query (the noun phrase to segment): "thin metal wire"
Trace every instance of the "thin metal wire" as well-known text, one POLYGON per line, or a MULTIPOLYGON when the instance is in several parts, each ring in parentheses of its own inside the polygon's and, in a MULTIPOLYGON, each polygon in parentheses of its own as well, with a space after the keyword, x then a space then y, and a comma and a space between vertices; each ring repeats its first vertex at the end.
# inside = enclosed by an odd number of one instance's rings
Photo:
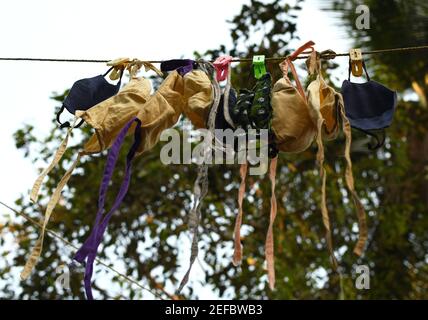
MULTIPOLYGON (((121 273, 98 258, 95 258, 95 261, 99 264, 107 268, 130 283, 131 285, 133 284, 137 286, 141 289, 151 293, 152 294, 162 300, 166 300, 162 296, 148 288, 143 286, 133 279, 126 275, 121 273)), ((37 222, 26 214, 18 211, 4 203, 0 200, 0 204, 12 211, 16 214, 24 218, 29 222, 34 225, 40 228, 42 227, 41 223, 37 222)), ((70 242, 59 235, 55 232, 47 228, 46 229, 47 233, 63 242, 63 243, 77 251, 79 249, 70 242)))
MULTIPOLYGON (((89 63, 106 63, 112 60, 98 59, 77 59, 43 58, 32 58, 20 57, 16 58, 10 57, 0 57, 0 61, 12 61, 53 62, 66 62, 89 63)), ((374 50, 362 52, 363 55, 379 54, 388 53, 404 52, 422 50, 428 50, 428 45, 420 46, 407 47, 384 49, 374 50)), ((349 53, 330 53, 325 55, 326 56, 321 55, 321 59, 330 59, 334 58, 339 57, 349 56, 349 53)), ((252 58, 236 58, 231 61, 237 63, 250 63, 253 61, 252 58)), ((264 59, 268 62, 281 61, 288 57, 268 57, 264 59)), ((155 63, 162 63, 164 60, 150 60, 144 62, 155 63)), ((306 56, 298 56, 297 59, 305 59, 309 56, 305 55, 306 56)))

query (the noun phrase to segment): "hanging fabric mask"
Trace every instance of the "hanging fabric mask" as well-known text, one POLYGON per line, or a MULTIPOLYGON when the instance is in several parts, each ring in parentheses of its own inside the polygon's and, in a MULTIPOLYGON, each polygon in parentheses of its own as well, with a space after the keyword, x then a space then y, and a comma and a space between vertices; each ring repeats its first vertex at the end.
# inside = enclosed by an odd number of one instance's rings
POLYGON ((307 49, 313 50, 313 42, 309 41, 298 49, 280 64, 283 75, 283 77, 274 84, 272 95, 272 107, 273 111, 272 126, 277 147, 280 151, 288 153, 298 153, 304 151, 312 144, 317 132, 316 127, 313 123, 310 115, 306 96, 293 64, 294 60, 307 49), (287 76, 290 68, 297 86, 295 88, 287 76))
MULTIPOLYGON (((330 227, 330 221, 326 201, 326 171, 324 167, 324 148, 323 139, 328 140, 333 140, 338 136, 341 120, 346 142, 345 147, 345 157, 347 164, 345 175, 345 180, 357 211, 359 227, 359 238, 354 250, 356 254, 361 255, 367 238, 367 229, 364 208, 355 190, 352 169, 352 164, 350 155, 351 135, 350 124, 345 114, 342 96, 326 83, 322 75, 320 54, 314 51, 310 55, 306 62, 308 69, 310 75, 316 75, 316 79, 309 84, 307 89, 308 105, 313 123, 317 128, 317 133, 316 140, 318 148, 317 159, 320 169, 320 176, 322 180, 321 193, 321 210, 324 226, 326 230, 326 239, 328 248, 332 262, 333 268, 337 271, 338 266, 333 249, 333 242, 330 227)), ((329 50, 321 53, 321 57, 332 51, 329 50)))
POLYGON ((344 80, 341 89, 345 104, 345 110, 352 127, 374 137, 378 141, 375 146, 369 145, 369 149, 376 149, 384 145, 385 135, 384 129, 391 125, 395 108, 397 104, 397 93, 377 82, 370 79, 364 62, 363 60, 362 65, 368 81, 364 83, 354 83, 350 81, 351 67, 351 61, 349 67, 348 80, 344 80), (378 131, 382 132, 380 138, 377 133, 378 131))
MULTIPOLYGON (((131 76, 131 81, 116 95, 85 111, 77 111, 74 123, 68 130, 65 138, 57 150, 51 163, 41 174, 35 182, 31 192, 30 198, 33 202, 37 202, 39 191, 43 180, 49 173, 60 161, 66 149, 69 137, 78 119, 82 118, 95 129, 95 133, 84 146, 83 150, 79 152, 76 159, 61 179, 54 191, 48 203, 44 216, 41 234, 32 251, 21 274, 21 279, 26 279, 29 275, 37 262, 42 250, 45 230, 51 215, 61 195, 62 190, 65 186, 79 162, 82 156, 98 153, 111 147, 114 140, 125 124, 136 115, 141 107, 149 98, 151 90, 150 80, 142 78, 139 79, 135 77, 135 73, 139 68, 132 68, 136 65, 127 65, 133 69, 131 76)), ((149 64, 144 62, 145 66, 160 73, 156 68, 149 64)))
MULTIPOLYGON (((75 115, 76 111, 84 111, 113 96, 119 91, 123 73, 123 69, 120 70, 120 77, 118 83, 115 85, 109 83, 105 78, 115 67, 111 67, 105 74, 90 78, 83 79, 76 81, 73 85, 64 101, 62 106, 57 114, 57 121, 61 126, 61 128, 68 128, 71 126, 69 122, 61 123, 60 116, 66 108, 71 114, 75 115)), ((84 120, 82 120, 74 127, 79 127, 83 124, 84 120)))
POLYGON ((213 102, 213 89, 210 78, 206 75, 208 74, 202 70, 194 70, 187 73, 184 77, 184 93, 187 103, 184 107, 183 111, 185 115, 191 122, 195 128, 207 128, 207 122, 213 102))
MULTIPOLYGON (((308 86, 306 91, 309 109, 309 113, 315 125, 318 127, 318 122, 323 121, 321 133, 322 138, 328 140, 333 140, 337 137, 340 128, 339 124, 340 110, 339 112, 340 107, 336 97, 334 89, 333 89, 327 85, 322 75, 320 54, 322 57, 328 52, 326 51, 320 53, 313 50, 306 62, 308 72, 310 76, 317 76, 308 86)), ((328 49, 329 54, 333 52, 328 49)))
POLYGON ((81 263, 85 262, 85 276, 84 281, 86 294, 88 299, 93 299, 91 285, 93 269, 93 264, 96 257, 97 251, 112 215, 120 206, 128 190, 131 177, 131 162, 134 157, 138 156, 151 149, 156 145, 160 138, 162 131, 171 127, 176 124, 182 112, 183 107, 186 101, 183 93, 184 89, 182 76, 175 70, 164 80, 159 88, 145 103, 140 105, 140 108, 136 116, 131 119, 121 130, 115 140, 109 153, 100 189, 99 203, 94 227, 85 242, 75 255, 74 260, 81 263), (128 153, 125 171, 125 176, 121 185, 120 190, 112 207, 107 213, 104 213, 105 199, 107 191, 124 138, 130 132, 134 132, 134 142, 128 153))

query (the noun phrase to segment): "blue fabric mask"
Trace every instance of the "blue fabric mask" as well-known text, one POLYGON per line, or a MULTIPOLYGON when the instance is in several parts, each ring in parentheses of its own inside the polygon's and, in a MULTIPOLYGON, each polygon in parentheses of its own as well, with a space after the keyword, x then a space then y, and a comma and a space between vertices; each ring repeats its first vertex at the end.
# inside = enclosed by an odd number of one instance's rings
POLYGON ((348 80, 344 80, 342 86, 341 90, 344 100, 345 111, 352 127, 372 136, 377 139, 377 145, 373 147, 369 146, 370 149, 376 149, 382 146, 385 138, 384 133, 384 129, 390 126, 392 122, 393 116, 397 102, 397 96, 396 92, 391 90, 379 83, 370 79, 363 61, 363 67, 368 81, 364 83, 351 83, 350 76, 351 68, 349 71, 348 80), (383 134, 381 139, 375 132, 379 131, 383 134))
MULTIPOLYGON (((73 115, 78 110, 84 111, 117 94, 120 88, 123 71, 121 73, 120 78, 117 84, 110 84, 104 77, 114 68, 112 67, 103 75, 99 75, 95 77, 78 80, 73 85, 64 101, 62 106, 57 115, 57 120, 61 128, 71 127, 69 122, 61 123, 60 118, 61 113, 66 109, 73 115)), ((82 119, 76 127, 80 127, 84 121, 82 119)))

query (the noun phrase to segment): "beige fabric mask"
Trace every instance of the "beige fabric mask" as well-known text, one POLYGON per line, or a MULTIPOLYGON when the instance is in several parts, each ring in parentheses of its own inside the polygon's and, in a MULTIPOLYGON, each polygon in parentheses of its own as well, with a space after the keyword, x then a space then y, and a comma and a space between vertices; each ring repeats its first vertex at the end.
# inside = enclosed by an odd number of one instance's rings
POLYGON ((207 122, 211 107, 213 103, 213 93, 211 81, 205 72, 201 70, 194 70, 184 75, 184 95, 187 102, 184 107, 184 113, 196 128, 207 128, 207 122))
POLYGON ((150 80, 143 78, 133 78, 117 95, 93 107, 86 111, 80 111, 76 112, 76 116, 83 119, 96 130, 93 135, 84 146, 84 152, 89 154, 98 153, 111 147, 112 143, 119 132, 128 121, 137 115, 142 106, 146 103, 149 98, 152 90, 150 80))
POLYGON ((283 72, 283 77, 274 84, 272 95, 272 108, 273 112, 272 123, 272 127, 275 137, 278 149, 283 152, 296 153, 302 152, 310 146, 316 135, 316 127, 313 123, 309 113, 309 108, 307 103, 305 94, 302 88, 296 72, 290 59, 287 59, 280 65, 283 72), (297 88, 293 86, 288 76, 288 67, 290 67, 296 82, 297 88))
POLYGON ((328 140, 332 140, 336 138, 339 132, 339 102, 334 89, 327 85, 322 76, 321 68, 320 53, 314 51, 307 60, 306 63, 310 75, 316 75, 316 79, 310 83, 307 89, 307 95, 310 114, 315 125, 318 126, 318 120, 322 118, 324 122, 322 132, 322 137, 328 140))
POLYGON ((141 134, 142 140, 137 152, 137 156, 153 148, 159 140, 162 131, 171 127, 177 123, 186 103, 186 100, 183 93, 184 89, 184 84, 183 79, 177 71, 174 71, 165 79, 156 93, 150 97, 146 103, 142 105, 137 115, 137 117, 142 121, 141 130, 141 134))

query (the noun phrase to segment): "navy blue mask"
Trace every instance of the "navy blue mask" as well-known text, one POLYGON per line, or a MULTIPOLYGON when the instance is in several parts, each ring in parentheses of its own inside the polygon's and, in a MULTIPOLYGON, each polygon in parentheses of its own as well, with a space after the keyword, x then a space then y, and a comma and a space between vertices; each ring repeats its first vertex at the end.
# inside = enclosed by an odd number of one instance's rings
POLYGON ((373 147, 369 145, 369 149, 375 149, 382 146, 385 138, 384 129, 390 126, 392 122, 393 116, 397 102, 397 96, 396 92, 389 89, 377 82, 370 79, 363 61, 363 67, 368 81, 365 83, 352 83, 350 80, 350 68, 348 78, 343 82, 341 90, 344 100, 345 111, 352 127, 372 136, 376 138, 378 144, 373 147), (383 134, 381 138, 375 133, 379 131, 383 134))
MULTIPOLYGON (((73 115, 78 110, 84 111, 111 97, 119 92, 123 71, 121 73, 118 83, 115 85, 108 82, 104 77, 114 68, 112 67, 103 75, 99 75, 95 77, 78 80, 73 85, 64 101, 62 106, 57 115, 57 120, 61 128, 71 127, 69 122, 61 123, 60 118, 61 113, 66 109, 73 115)), ((82 119, 76 127, 80 127, 84 121, 82 119)))

